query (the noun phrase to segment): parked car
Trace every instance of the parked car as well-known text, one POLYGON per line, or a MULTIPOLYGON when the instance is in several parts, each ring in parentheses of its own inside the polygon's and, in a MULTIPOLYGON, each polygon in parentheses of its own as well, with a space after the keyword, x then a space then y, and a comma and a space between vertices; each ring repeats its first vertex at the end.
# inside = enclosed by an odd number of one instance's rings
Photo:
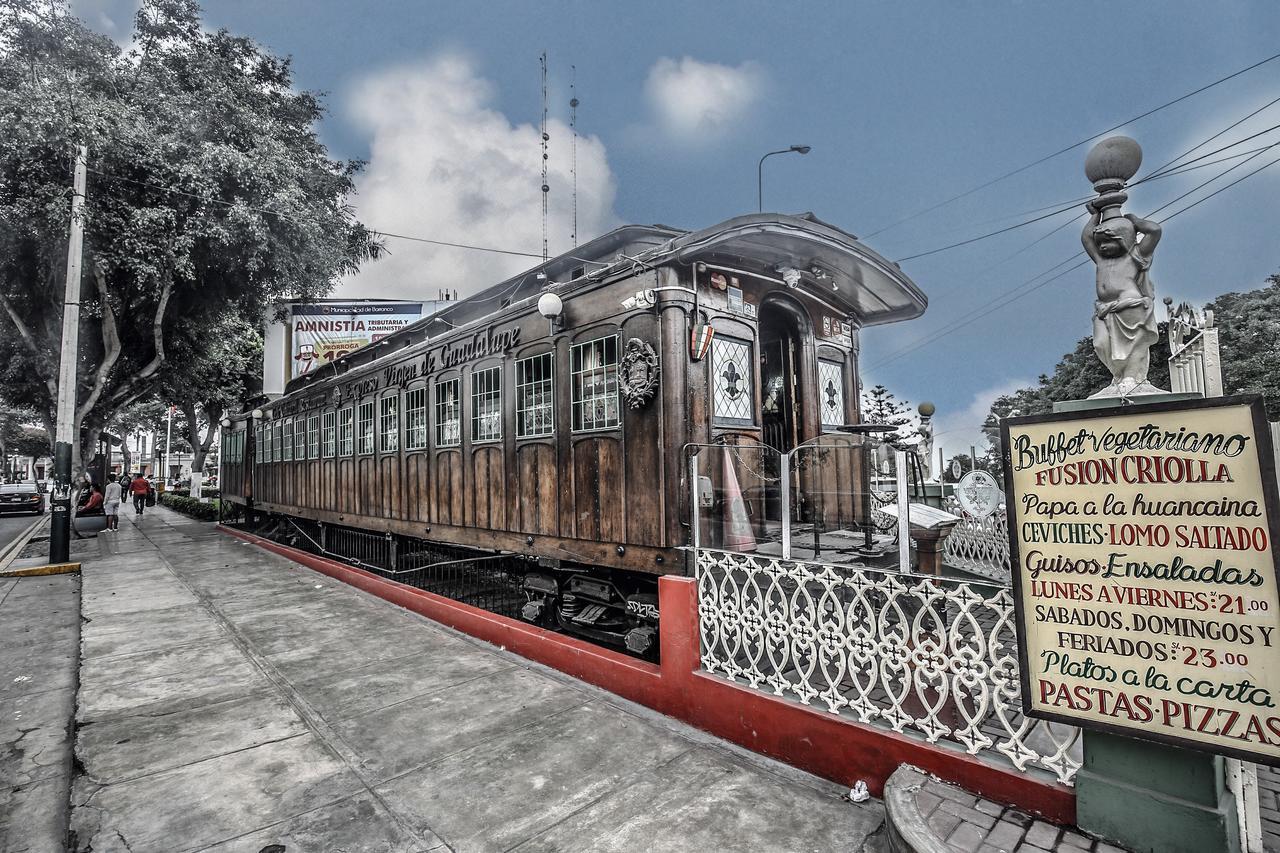
POLYGON ((44 501, 34 482, 0 485, 0 513, 11 512, 30 512, 38 515, 44 513, 44 501))

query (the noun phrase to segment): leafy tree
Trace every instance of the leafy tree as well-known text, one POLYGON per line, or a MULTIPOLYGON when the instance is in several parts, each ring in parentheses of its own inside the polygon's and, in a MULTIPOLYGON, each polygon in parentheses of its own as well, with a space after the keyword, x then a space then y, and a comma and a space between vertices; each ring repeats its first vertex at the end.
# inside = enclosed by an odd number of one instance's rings
MULTIPOLYGON (((988 443, 987 463, 999 472, 1003 450, 1000 439, 999 422, 1006 417, 1051 413, 1054 402, 1085 399, 1110 384, 1113 377, 1094 352, 1092 336, 1079 340, 1073 350, 1062 357, 1051 375, 1041 375, 1036 385, 996 398, 982 427, 988 443)), ((1159 323, 1159 340, 1152 346, 1149 380, 1158 387, 1169 388, 1168 358, 1169 352, 1167 323, 1159 323)))
POLYGON ((170 376, 162 387, 162 395, 178 407, 183 419, 177 436, 192 450, 192 497, 199 498, 205 461, 213 445, 221 418, 229 410, 235 409, 259 388, 263 342, 255 325, 240 317, 227 314, 215 328, 208 330, 208 339, 200 359, 193 362, 191 369, 179 375, 170 376))
POLYGON ((1225 293, 1205 306, 1214 312, 1214 321, 1219 330, 1220 353, 1225 394, 1249 393, 1263 395, 1269 421, 1280 421, 1280 273, 1268 277, 1268 286, 1243 293, 1225 293))
POLYGON ((878 384, 862 393, 862 422, 894 426, 898 428, 891 437, 898 441, 918 438, 915 420, 909 409, 909 401, 896 399, 895 395, 882 385, 878 384))
MULTIPOLYGON (((961 468, 961 477, 973 470, 975 465, 969 454, 962 453, 954 456, 946 462, 942 475, 943 481, 949 483, 959 482, 960 477, 953 476, 952 467, 954 462, 959 461, 961 468)), ((992 467, 991 460, 986 457, 978 457, 976 464, 976 469, 998 476, 1000 472, 1000 466, 992 467)))
POLYGON ((167 377, 188 372, 225 314, 260 317, 274 299, 316 297, 382 248, 346 205, 360 163, 332 161, 314 129, 324 110, 317 94, 294 90, 290 61, 272 55, 247 38, 203 30, 194 0, 146 0, 137 15, 132 47, 124 51, 67 14, 64 0, 8 0, 0 9, 0 378, 18 399, 30 399, 50 430, 56 409, 59 347, 71 187, 71 153, 76 144, 88 145, 90 172, 83 220, 85 244, 77 400, 74 425, 81 440, 73 452, 76 471, 118 411, 153 395, 167 377))

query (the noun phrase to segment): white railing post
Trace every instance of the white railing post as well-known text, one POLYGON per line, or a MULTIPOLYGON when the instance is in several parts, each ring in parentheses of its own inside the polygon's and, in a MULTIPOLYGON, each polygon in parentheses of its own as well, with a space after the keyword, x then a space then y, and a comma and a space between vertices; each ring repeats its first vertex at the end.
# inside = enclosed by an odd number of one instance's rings
POLYGON ((781 554, 783 560, 791 560, 791 529, 790 506, 791 497, 790 488, 790 464, 791 452, 780 454, 779 470, 780 474, 780 499, 782 516, 781 521, 782 527, 781 554))
POLYGON ((691 533, 692 546, 695 552, 695 558, 700 545, 700 502, 698 472, 698 454, 690 453, 689 460, 690 494, 691 498, 690 509, 691 533))
POLYGON ((907 492, 908 477, 907 466, 907 453, 902 450, 895 450, 897 494, 899 570, 903 572, 911 572, 910 549, 910 530, 908 512, 909 499, 907 492))

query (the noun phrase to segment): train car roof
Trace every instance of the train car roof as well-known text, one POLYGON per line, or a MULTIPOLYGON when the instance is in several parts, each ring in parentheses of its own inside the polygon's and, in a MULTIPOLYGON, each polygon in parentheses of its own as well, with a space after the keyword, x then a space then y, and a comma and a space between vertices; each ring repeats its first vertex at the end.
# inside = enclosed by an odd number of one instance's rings
MULTIPOLYGON (((809 214, 756 213, 738 217, 694 232, 663 225, 627 225, 616 229, 467 298, 451 304, 381 340, 353 352, 342 360, 362 364, 376 347, 379 356, 442 335, 536 295, 553 282, 562 295, 607 278, 665 264, 722 263, 771 280, 821 293, 824 299, 838 304, 862 327, 920 317, 927 306, 927 297, 899 267, 859 241, 856 237, 809 214)), ((327 364, 289 383, 287 393, 342 371, 338 363, 327 364)))

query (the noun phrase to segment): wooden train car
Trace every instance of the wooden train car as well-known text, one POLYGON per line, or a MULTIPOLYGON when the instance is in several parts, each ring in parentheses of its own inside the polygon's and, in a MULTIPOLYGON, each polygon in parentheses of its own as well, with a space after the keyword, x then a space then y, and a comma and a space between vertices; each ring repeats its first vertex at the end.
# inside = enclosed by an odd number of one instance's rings
POLYGON ((783 451, 858 418, 858 335, 863 327, 919 317, 927 298, 899 269, 852 236, 809 215, 752 214, 692 233, 661 226, 624 226, 290 382, 283 397, 233 418, 223 437, 223 497, 258 518, 283 518, 522 558, 523 617, 640 652, 651 645, 656 627, 656 575, 683 571, 691 504, 684 447, 717 443, 765 444, 783 451))

